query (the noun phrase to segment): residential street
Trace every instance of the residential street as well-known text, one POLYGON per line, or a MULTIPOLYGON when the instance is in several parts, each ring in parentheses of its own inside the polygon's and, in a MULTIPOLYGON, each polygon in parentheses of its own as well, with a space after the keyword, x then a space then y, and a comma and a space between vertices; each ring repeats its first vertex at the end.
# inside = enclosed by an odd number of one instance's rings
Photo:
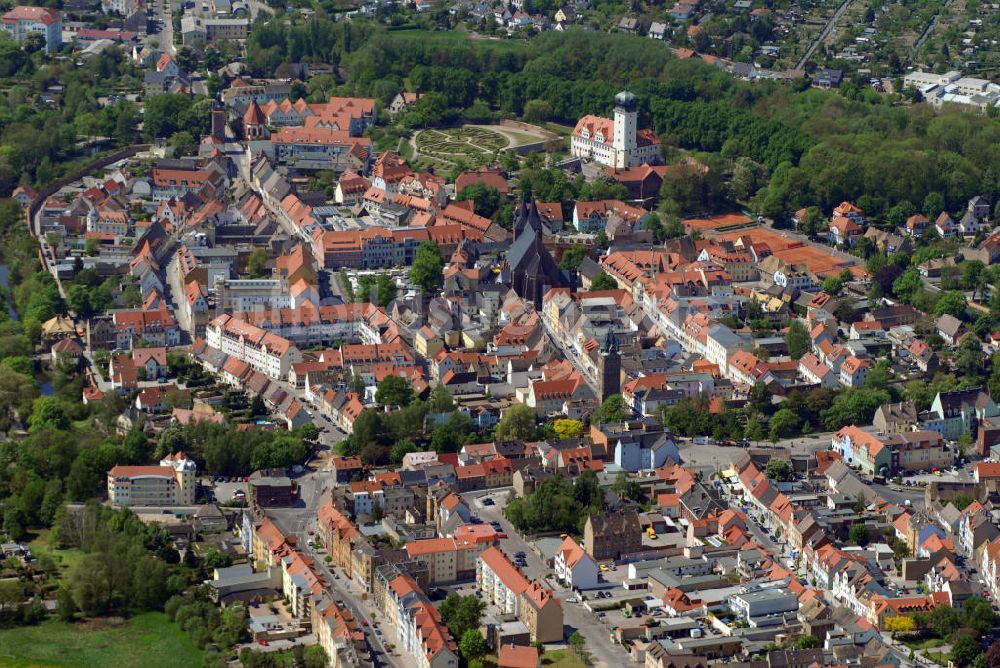
POLYGON ((327 581, 335 597, 343 601, 346 608, 350 609, 362 625, 366 639, 371 649, 371 655, 374 668, 380 668, 387 666, 393 668, 408 668, 408 658, 388 653, 383 643, 374 632, 373 622, 379 621, 381 632, 387 636, 387 641, 391 643, 395 636, 395 629, 389 624, 382 624, 379 620, 380 616, 370 598, 363 601, 358 588, 353 582, 347 580, 339 569, 331 570, 325 561, 326 554, 325 550, 316 551, 309 546, 309 537, 305 530, 297 533, 300 548, 307 554, 312 556, 319 571, 327 581))
POLYGON ((534 549, 534 545, 523 538, 503 515, 504 498, 511 488, 486 492, 471 492, 462 495, 471 508, 486 522, 499 521, 508 538, 500 540, 500 549, 510 556, 521 550, 526 554, 527 567, 521 570, 529 577, 543 580, 562 601, 566 638, 574 631, 579 631, 587 641, 587 650, 591 653, 593 665, 598 668, 620 667, 629 659, 623 647, 611 642, 610 629, 580 603, 571 603, 565 599, 574 595, 573 591, 557 583, 534 549), (480 506, 474 500, 488 495, 498 503, 492 506, 480 506))

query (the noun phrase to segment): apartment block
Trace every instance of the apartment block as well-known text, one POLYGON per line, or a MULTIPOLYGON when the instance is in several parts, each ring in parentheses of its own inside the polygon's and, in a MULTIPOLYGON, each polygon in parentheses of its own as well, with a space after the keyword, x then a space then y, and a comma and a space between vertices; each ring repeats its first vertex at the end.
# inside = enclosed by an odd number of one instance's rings
POLYGON ((486 600, 499 608, 502 614, 514 614, 529 628, 531 642, 560 642, 563 638, 563 613, 560 602, 549 589, 537 581, 529 581, 497 547, 490 547, 483 552, 481 557, 476 563, 476 582, 486 600))

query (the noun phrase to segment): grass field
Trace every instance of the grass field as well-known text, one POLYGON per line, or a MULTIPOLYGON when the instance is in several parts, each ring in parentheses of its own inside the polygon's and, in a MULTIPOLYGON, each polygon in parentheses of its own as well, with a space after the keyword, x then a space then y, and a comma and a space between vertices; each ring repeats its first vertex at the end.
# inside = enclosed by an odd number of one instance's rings
POLYGON ((196 667, 202 664, 203 651, 196 647, 185 633, 169 621, 163 613, 145 613, 116 625, 107 620, 73 624, 50 620, 36 626, 0 630, 0 665, 18 668, 53 666, 73 667, 104 666, 119 668, 167 668, 196 667))
POLYGON ((928 651, 923 653, 927 658, 941 666, 948 666, 949 662, 949 656, 941 652, 936 652, 928 651))
POLYGON ((42 554, 48 554, 52 557, 62 573, 66 573, 82 560, 84 553, 78 549, 57 549, 49 545, 49 538, 50 532, 48 529, 39 531, 34 539, 29 542, 29 546, 36 557, 42 554))
POLYGON ((920 640, 915 640, 917 641, 903 639, 901 642, 908 647, 914 650, 919 650, 930 649, 944 645, 945 641, 940 638, 933 637, 920 640))
POLYGON ((561 668, 586 668, 584 663, 572 650, 567 649, 563 650, 548 651, 543 654, 541 658, 542 667, 561 668))

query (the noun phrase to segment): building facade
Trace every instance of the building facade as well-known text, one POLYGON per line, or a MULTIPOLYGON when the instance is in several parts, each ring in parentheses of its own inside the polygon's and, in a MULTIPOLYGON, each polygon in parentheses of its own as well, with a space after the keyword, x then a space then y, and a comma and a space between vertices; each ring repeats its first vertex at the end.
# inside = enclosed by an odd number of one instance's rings
POLYGON ((571 143, 571 154, 575 157, 591 160, 610 167, 619 168, 635 167, 658 161, 660 156, 660 140, 651 129, 637 129, 638 102, 635 96, 625 90, 614 97, 614 120, 592 115, 585 116, 579 120, 572 134, 571 143))
POLYGON ((16 41, 22 43, 29 35, 39 34, 44 38, 45 52, 50 53, 58 51, 62 44, 62 18, 61 13, 51 8, 27 6, 17 6, 5 13, 0 21, 0 27, 5 31, 16 41))

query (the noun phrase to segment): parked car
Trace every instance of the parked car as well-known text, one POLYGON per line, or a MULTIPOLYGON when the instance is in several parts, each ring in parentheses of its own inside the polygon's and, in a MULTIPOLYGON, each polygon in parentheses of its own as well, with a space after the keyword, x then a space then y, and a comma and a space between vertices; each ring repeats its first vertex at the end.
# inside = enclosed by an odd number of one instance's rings
POLYGON ((491 506, 495 505, 495 504, 494 500, 490 497, 486 497, 484 498, 483 498, 482 502, 484 506, 491 506))

